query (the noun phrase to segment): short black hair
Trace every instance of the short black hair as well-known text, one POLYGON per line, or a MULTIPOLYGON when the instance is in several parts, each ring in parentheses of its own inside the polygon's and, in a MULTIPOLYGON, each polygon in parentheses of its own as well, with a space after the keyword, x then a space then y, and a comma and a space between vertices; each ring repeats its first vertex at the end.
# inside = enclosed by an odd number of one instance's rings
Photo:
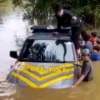
POLYGON ((99 52, 100 51, 100 47, 99 46, 95 46, 94 45, 93 50, 95 50, 99 52))
POLYGON ((97 40, 97 44, 100 44, 100 41, 97 40))
POLYGON ((84 30, 82 30, 81 33, 82 37, 85 37, 87 34, 88 33, 84 30))
POLYGON ((97 34, 96 32, 92 32, 91 34, 94 38, 95 36, 96 38, 97 34))
POLYGON ((60 3, 56 3, 58 4, 54 5, 54 11, 57 12, 61 10, 62 9, 63 9, 62 5, 60 3))
POLYGON ((90 37, 90 36, 87 32, 83 30, 82 32, 81 30, 81 34, 84 41, 89 41, 90 37))

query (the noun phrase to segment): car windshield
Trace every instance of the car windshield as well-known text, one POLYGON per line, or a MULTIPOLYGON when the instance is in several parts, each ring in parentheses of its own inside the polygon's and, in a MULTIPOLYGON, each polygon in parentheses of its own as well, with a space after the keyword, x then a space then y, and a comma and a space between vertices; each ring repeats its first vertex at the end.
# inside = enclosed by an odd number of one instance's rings
POLYGON ((59 40, 27 40, 22 51, 21 55, 21 59, 22 61, 37 62, 72 62, 76 60, 74 58, 75 56, 72 44, 71 42, 59 40))

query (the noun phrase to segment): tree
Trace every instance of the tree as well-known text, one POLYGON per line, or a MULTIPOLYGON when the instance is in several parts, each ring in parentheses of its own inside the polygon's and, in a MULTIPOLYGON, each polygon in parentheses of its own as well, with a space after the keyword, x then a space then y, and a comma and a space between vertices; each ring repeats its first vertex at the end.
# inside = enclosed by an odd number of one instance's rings
MULTIPOLYGON (((96 28, 99 24, 100 26, 100 17, 99 19, 100 14, 99 16, 100 10, 100 0, 59 0, 59 4, 60 3, 64 6, 68 7, 68 6, 72 7, 70 9, 75 13, 83 18, 87 23, 90 23, 93 24, 96 28)), ((14 7, 19 6, 22 8, 23 8, 26 13, 25 15, 27 17, 25 18, 32 19, 35 17, 40 19, 41 18, 46 19, 46 18, 51 16, 53 12, 52 6, 57 3, 58 3, 58 0, 12 0, 12 3, 16 6, 14 7)), ((3 1, 7 1, 5 0, 0 0, 3 1)))

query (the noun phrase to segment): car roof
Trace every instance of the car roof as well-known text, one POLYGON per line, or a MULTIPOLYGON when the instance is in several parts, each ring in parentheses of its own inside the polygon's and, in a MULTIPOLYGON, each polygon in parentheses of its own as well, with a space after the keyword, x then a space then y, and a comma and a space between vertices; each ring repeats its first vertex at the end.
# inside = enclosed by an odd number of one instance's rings
POLYGON ((37 27, 32 27, 31 30, 33 30, 32 34, 26 39, 32 39, 45 40, 59 40, 57 39, 62 40, 66 40, 71 41, 70 36, 71 38, 71 29, 69 28, 65 29, 61 29, 58 35, 54 35, 54 33, 57 33, 57 29, 56 28, 52 29, 47 29, 47 27, 45 26, 35 26, 37 27))

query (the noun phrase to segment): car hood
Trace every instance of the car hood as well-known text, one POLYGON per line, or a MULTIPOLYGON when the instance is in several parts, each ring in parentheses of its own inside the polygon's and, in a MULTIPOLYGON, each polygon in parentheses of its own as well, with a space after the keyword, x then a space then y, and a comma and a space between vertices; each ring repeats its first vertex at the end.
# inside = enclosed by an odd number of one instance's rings
POLYGON ((45 87, 53 88, 57 88, 68 87, 73 84, 73 80, 68 80, 73 78, 74 68, 74 64, 72 63, 39 63, 23 62, 17 62, 12 68, 8 78, 9 81, 13 83, 17 83, 16 82, 22 85, 24 84, 25 86, 28 85, 34 88, 47 88, 45 87))

